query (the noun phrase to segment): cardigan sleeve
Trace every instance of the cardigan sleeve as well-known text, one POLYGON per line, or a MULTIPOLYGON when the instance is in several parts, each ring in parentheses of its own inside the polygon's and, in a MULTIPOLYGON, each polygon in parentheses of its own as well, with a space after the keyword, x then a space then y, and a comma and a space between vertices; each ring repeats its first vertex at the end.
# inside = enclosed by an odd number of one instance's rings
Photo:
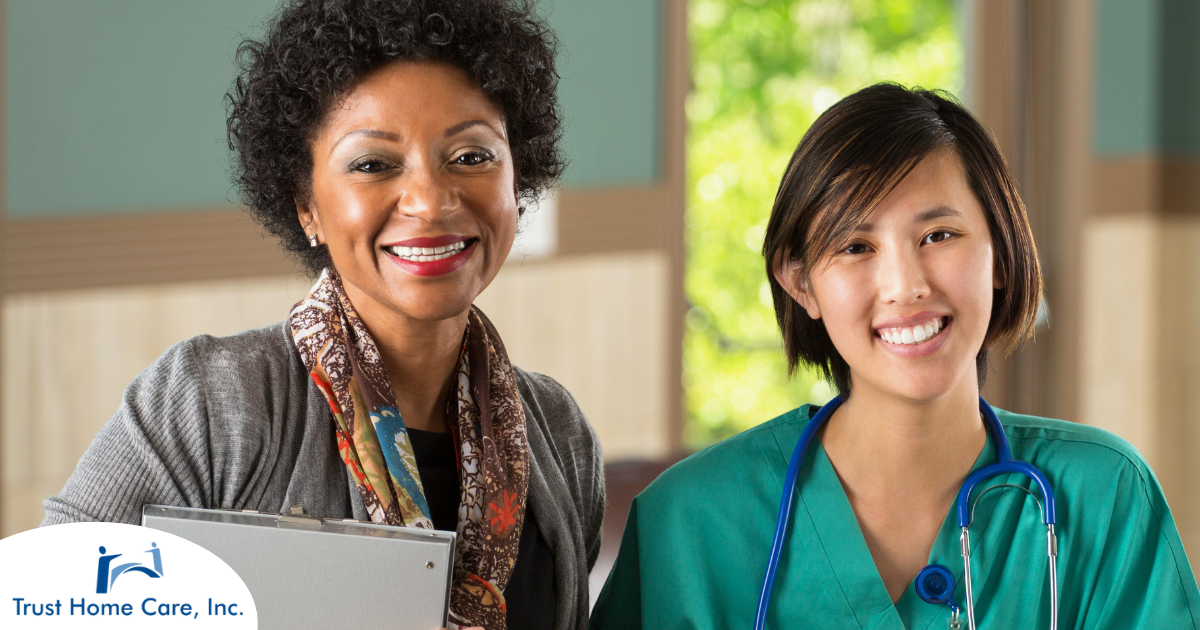
POLYGON ((588 429, 591 436, 593 469, 592 474, 592 489, 590 494, 592 501, 591 513, 586 535, 587 545, 587 564, 589 571, 594 567, 599 554, 602 542, 602 528, 607 506, 606 501, 605 472, 601 447, 593 429, 589 425, 588 429))
POLYGON ((538 417, 529 419, 544 426, 553 451, 544 455, 552 457, 570 488, 580 520, 588 570, 594 565, 600 551, 602 526, 606 507, 605 475, 602 449, 597 435, 570 393, 558 382, 547 376, 517 369, 522 378, 518 380, 527 403, 538 417))
POLYGON ((316 391, 281 324, 228 337, 197 336, 170 348, 127 387, 119 408, 94 439, 61 492, 45 501, 45 525, 76 521, 139 522, 144 504, 161 504, 188 507, 283 511, 297 503, 317 515, 339 518, 351 516, 352 502, 344 468, 334 448, 332 418, 323 397, 316 391))
POLYGON ((192 340, 173 346, 133 381, 126 390, 120 407, 92 441, 62 491, 44 502, 45 514, 43 526, 76 521, 101 521, 139 524, 143 505, 154 504, 200 507, 209 506, 212 492, 206 397, 202 381, 195 376, 199 370, 192 340))
POLYGON ((530 485, 530 505, 537 505, 538 524, 555 554, 557 610, 555 628, 581 630, 586 629, 589 609, 588 575, 597 558, 601 542, 601 531, 606 503, 603 461, 599 441, 584 415, 566 389, 549 377, 514 368, 528 415, 526 424, 530 439, 531 467, 535 472, 530 485))

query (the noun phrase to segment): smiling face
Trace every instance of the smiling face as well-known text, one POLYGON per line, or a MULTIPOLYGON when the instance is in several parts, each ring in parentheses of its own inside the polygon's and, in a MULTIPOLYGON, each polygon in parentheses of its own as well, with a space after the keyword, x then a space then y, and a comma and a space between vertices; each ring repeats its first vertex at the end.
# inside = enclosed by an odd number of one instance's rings
POLYGON ((797 281, 794 269, 776 265, 772 271, 781 285, 813 318, 822 320, 834 346, 849 366, 854 394, 863 390, 912 401, 931 401, 959 388, 977 388, 976 359, 986 336, 992 307, 993 289, 1002 286, 994 271, 993 247, 983 208, 971 190, 959 157, 947 149, 926 156, 880 203, 851 236, 843 249, 823 256, 805 281, 797 281))
POLYGON ((332 108, 311 145, 313 160, 311 199, 298 202, 298 217, 306 232, 325 244, 351 301, 367 323, 395 318, 428 321, 443 320, 463 315, 477 296, 490 284, 509 253, 516 234, 518 211, 512 157, 502 115, 477 85, 461 70, 443 64, 403 61, 389 64, 368 74, 343 101, 332 108))

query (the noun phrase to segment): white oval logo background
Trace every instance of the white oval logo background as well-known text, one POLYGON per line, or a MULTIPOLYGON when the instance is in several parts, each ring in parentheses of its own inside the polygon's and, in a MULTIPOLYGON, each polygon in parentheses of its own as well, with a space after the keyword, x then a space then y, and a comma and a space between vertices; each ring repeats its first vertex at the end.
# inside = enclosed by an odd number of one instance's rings
POLYGON ((116 523, 71 523, 27 531, 0 540, 0 629, 106 628, 188 628, 257 629, 257 615, 252 596, 240 577, 218 557, 196 544, 163 531, 116 523))

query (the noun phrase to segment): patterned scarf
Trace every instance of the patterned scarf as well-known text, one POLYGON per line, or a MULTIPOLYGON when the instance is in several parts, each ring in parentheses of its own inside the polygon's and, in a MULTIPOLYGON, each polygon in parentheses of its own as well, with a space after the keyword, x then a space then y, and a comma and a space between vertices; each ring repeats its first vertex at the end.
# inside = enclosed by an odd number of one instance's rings
MULTIPOLYGON (((494 327, 481 311, 472 306, 454 377, 457 392, 448 400, 447 421, 458 445, 461 485, 456 566, 451 598, 451 621, 461 626, 481 625, 488 630, 506 630, 504 589, 515 566, 528 486, 529 456, 523 407, 506 351, 494 327)), ((326 268, 305 299, 296 305, 288 320, 293 339, 313 380, 325 395, 335 419, 337 448, 358 488, 371 521, 390 525, 433 528, 414 453, 379 351, 347 297, 337 272, 326 268)))

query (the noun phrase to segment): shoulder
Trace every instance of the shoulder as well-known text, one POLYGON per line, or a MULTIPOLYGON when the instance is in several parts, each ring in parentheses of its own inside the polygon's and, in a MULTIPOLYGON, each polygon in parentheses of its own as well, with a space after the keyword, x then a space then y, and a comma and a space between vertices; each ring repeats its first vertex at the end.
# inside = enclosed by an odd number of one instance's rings
POLYGON ((1122 457, 1133 457, 1141 459, 1134 447, 1125 440, 1103 429, 1088 425, 1050 418, 1019 414, 1001 409, 995 408, 996 413, 1010 438, 1022 440, 1056 441, 1092 445, 1098 448, 1107 450, 1122 457))
POLYGON ((1032 461, 1037 460, 1053 469, 1066 466, 1111 469, 1127 469, 1142 477, 1148 477, 1152 474, 1146 461, 1133 445, 1116 435, 1097 427, 1060 420, 1019 414, 997 409, 997 414, 1012 445, 1015 457, 1032 461))
POLYGON ((787 466, 787 460, 801 431, 809 421, 813 405, 804 405, 693 454, 669 468, 646 488, 639 498, 644 501, 662 497, 674 497, 673 501, 695 494, 702 500, 720 486, 729 486, 731 491, 761 486, 764 479, 763 471, 787 466))
MULTIPOLYGON (((1016 414, 997 409, 997 414, 1009 439, 1014 458, 1029 462, 1043 471, 1062 495, 1088 496, 1091 508, 1101 505, 1113 506, 1109 513, 1130 516, 1131 512, 1144 511, 1158 521, 1171 521, 1170 510, 1160 484, 1143 456, 1127 441, 1101 428, 1059 420, 1016 414)), ((1064 499, 1067 510, 1085 508, 1083 503, 1064 499)))
POLYGON ((217 337, 209 335, 201 335, 182 341, 166 351, 160 360, 170 360, 176 357, 187 357, 206 365, 215 365, 221 368, 240 370, 257 368, 267 364, 291 365, 300 359, 291 338, 285 322, 280 322, 266 327, 244 331, 231 336, 217 337))
POLYGON ((222 390, 268 386, 298 369, 303 372, 303 365, 287 331, 285 321, 267 327, 245 331, 231 336, 219 337, 200 335, 180 342, 169 348, 137 378, 135 385, 171 385, 176 380, 181 386, 187 383, 194 385, 215 386, 222 390))
POLYGON ((204 335, 191 338, 172 346, 131 383, 125 394, 125 402, 129 408, 142 411, 144 416, 169 423, 185 416, 205 418, 207 423, 224 426, 231 431, 244 431, 268 418, 295 413, 305 407, 291 402, 306 400, 309 394, 307 372, 290 338, 284 322, 224 337, 204 335))
POLYGON ((1080 562, 1092 563, 1085 581, 1096 584, 1097 598, 1107 610, 1114 598, 1154 596, 1158 613, 1186 611, 1189 619, 1197 618, 1191 611, 1200 609, 1200 596, 1171 511, 1158 480, 1140 453, 1127 441, 1098 427, 996 410, 1010 442, 1014 457, 1034 464, 1049 478, 1058 504, 1059 550, 1080 562), (1141 580, 1135 589, 1126 578, 1135 573, 1141 580))
POLYGON ((572 396, 560 383, 546 375, 525 371, 514 366, 514 372, 521 397, 527 411, 527 431, 540 433, 541 440, 530 440, 531 455, 537 458, 542 466, 552 465, 560 469, 567 478, 591 477, 603 466, 602 452, 599 440, 594 430, 572 396), (550 452, 542 452, 547 447, 550 452))
POLYGON ((550 441, 577 440, 595 441, 595 435, 585 416, 568 390, 554 379, 546 375, 526 371, 514 366, 513 368, 521 398, 532 416, 527 420, 545 430, 550 441))

